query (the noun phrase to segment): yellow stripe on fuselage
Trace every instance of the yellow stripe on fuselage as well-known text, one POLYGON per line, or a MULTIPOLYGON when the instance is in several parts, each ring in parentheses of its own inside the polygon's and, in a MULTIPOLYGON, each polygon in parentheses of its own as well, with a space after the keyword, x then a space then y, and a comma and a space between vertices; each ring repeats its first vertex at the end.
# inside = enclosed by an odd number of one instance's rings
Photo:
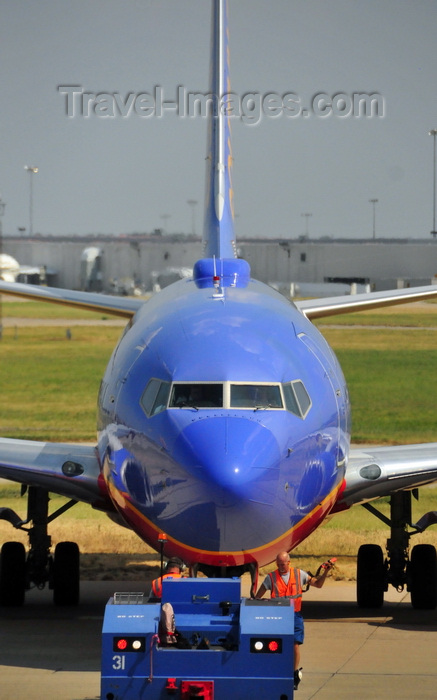
MULTIPOLYGON (((315 517, 318 512, 323 511, 329 512, 336 498, 342 483, 340 483, 308 514, 299 522, 281 535, 270 542, 260 547, 246 550, 228 551, 219 551, 199 549, 186 544, 167 534, 167 540, 176 546, 186 551, 198 555, 203 555, 211 557, 232 557, 241 556, 242 553, 253 556, 266 550, 275 547, 285 540, 292 540, 292 535, 299 529, 305 529, 305 524, 315 517)), ((146 523, 149 529, 154 531, 158 534, 163 531, 153 523, 132 504, 127 493, 116 490, 111 483, 108 483, 108 489, 112 499, 122 511, 130 511, 138 518, 146 523)), ((297 546, 305 537, 301 537, 293 546, 297 546)), ((311 531, 317 527, 316 523, 311 531)))

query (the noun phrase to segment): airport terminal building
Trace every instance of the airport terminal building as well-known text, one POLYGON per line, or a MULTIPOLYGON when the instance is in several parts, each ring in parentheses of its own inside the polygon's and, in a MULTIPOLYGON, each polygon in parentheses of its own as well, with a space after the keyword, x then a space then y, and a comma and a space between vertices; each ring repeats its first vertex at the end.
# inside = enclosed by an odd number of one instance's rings
MULTIPOLYGON (((250 263, 253 277, 276 286, 282 291, 299 293, 299 285, 318 285, 323 283, 364 285, 372 291, 429 284, 437 279, 437 241, 433 239, 311 239, 303 237, 299 239, 243 239, 238 242, 238 254, 250 263)), ((40 268, 48 283, 55 286, 108 292, 129 291, 129 284, 145 290, 162 287, 178 278, 189 275, 195 261, 202 256, 202 242, 193 236, 149 234, 148 235, 103 236, 89 237, 82 236, 60 237, 51 236, 17 237, 3 237, 3 252, 12 256, 23 266, 40 268)))

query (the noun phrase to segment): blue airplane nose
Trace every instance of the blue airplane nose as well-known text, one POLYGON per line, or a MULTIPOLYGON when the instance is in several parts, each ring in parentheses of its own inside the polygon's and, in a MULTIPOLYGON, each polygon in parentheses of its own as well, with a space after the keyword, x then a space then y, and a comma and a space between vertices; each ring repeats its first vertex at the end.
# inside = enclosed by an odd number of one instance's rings
POLYGON ((175 456, 179 463, 195 472, 197 477, 236 494, 242 495, 246 498, 256 497, 262 502, 272 502, 279 473, 279 450, 277 442, 270 430, 261 424, 259 420, 253 420, 246 417, 200 417, 184 427, 175 444, 175 456))

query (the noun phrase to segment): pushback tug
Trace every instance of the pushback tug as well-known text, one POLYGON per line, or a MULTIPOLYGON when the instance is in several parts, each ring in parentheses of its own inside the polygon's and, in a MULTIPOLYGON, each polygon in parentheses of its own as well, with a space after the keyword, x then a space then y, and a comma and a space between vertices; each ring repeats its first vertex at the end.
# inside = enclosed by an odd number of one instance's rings
POLYGON ((183 700, 248 700, 293 700, 293 682, 294 611, 292 601, 280 598, 261 600, 240 597, 240 579, 187 578, 183 579, 164 579, 161 602, 149 603, 141 593, 117 593, 108 602, 104 616, 102 654, 101 700, 162 700, 173 697, 183 700), (168 642, 167 632, 160 627, 162 612, 169 603, 174 614, 176 635, 174 643, 168 642))

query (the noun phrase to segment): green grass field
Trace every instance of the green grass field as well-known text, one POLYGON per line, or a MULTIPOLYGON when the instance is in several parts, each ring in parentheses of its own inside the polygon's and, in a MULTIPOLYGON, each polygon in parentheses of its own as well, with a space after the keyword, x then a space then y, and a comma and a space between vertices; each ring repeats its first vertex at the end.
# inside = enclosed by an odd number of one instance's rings
POLYGON ((71 340, 67 340, 65 328, 53 326, 42 328, 20 328, 16 339, 11 329, 5 329, 0 346, 0 383, 2 398, 0 409, 0 436, 40 440, 75 441, 94 441, 96 434, 96 402, 99 385, 112 350, 120 334, 120 329, 111 327, 74 327, 71 340))
MULTIPOLYGON (((2 437, 63 441, 94 441, 97 392, 104 369, 122 329, 101 323, 102 315, 47 304, 2 301, 3 318, 54 318, 54 326, 4 328, 0 349, 0 433, 2 437), (65 327, 55 325, 57 319, 81 319, 95 319, 97 325, 72 327, 72 339, 67 341, 65 327)), ((353 441, 361 443, 392 444, 437 441, 435 398, 437 394, 437 331, 437 304, 407 306, 404 314, 398 309, 339 317, 334 324, 318 324, 340 360, 349 386, 353 415, 353 441), (364 328, 357 328, 349 319, 357 316, 364 328)), ((132 533, 111 523, 104 515, 80 503, 52 524, 51 531, 54 543, 74 536, 85 555, 84 576, 103 577, 122 575, 140 575, 143 567, 155 562, 156 556, 132 533), (111 558, 114 552, 118 554, 117 565, 111 558)), ((355 508, 331 519, 295 551, 300 565, 314 571, 321 560, 338 555, 337 578, 353 578, 357 547, 364 542, 384 543, 388 533, 385 525, 361 508, 355 508)), ((19 487, 5 484, 0 491, 0 503, 25 515, 25 499, 19 499, 19 487)), ((423 488, 414 509, 413 520, 428 510, 437 510, 437 488, 423 488)), ((10 525, 0 520, 0 542, 10 539, 21 539, 26 543, 26 534, 12 531, 10 525)), ((412 540, 437 543, 437 527, 412 540)), ((52 511, 62 503, 61 497, 53 496, 52 511)))
POLYGON ((3 297, 3 314, 4 318, 30 319, 71 319, 100 320, 113 317, 108 315, 74 308, 59 304, 23 300, 11 301, 3 297))

